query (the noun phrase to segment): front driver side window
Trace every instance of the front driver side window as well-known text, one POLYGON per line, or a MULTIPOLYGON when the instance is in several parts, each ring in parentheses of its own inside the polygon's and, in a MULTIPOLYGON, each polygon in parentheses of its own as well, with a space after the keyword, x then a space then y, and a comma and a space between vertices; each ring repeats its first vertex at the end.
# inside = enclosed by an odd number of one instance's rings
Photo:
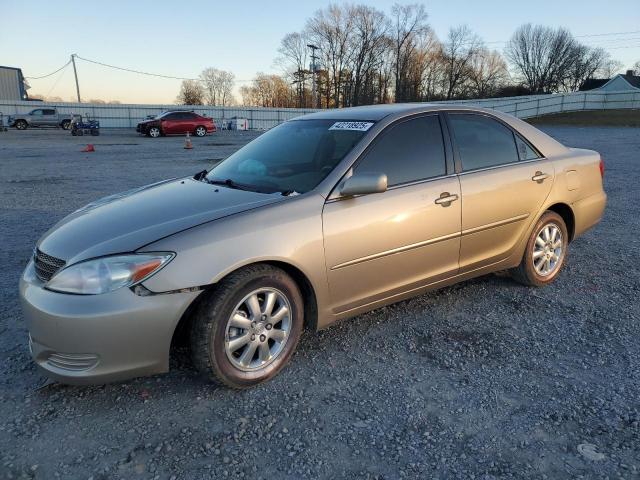
POLYGON ((392 186, 445 175, 446 171, 445 153, 441 126, 437 115, 429 115, 411 119, 392 125, 382 132, 370 149, 365 154, 355 167, 354 173, 383 173, 387 175, 388 185, 392 186))

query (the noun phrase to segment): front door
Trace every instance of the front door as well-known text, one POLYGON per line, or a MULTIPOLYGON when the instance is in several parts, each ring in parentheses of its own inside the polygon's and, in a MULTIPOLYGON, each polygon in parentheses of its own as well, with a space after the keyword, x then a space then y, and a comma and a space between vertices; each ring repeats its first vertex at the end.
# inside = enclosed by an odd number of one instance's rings
POLYGON ((354 166, 353 173, 383 173, 387 175, 389 188, 386 192, 346 198, 332 198, 326 203, 323 213, 323 226, 326 261, 333 311, 339 313, 403 293, 457 273, 458 265, 461 205, 459 179, 455 176, 448 176, 442 130, 438 115, 426 115, 393 124, 380 134, 354 166))
POLYGON ((518 134, 494 118, 485 115, 465 113, 449 113, 448 117, 461 166, 460 180, 462 195, 462 231, 460 255, 460 271, 464 272, 495 263, 508 257, 533 221, 542 204, 549 194, 554 178, 554 170, 552 162, 544 158, 518 134))

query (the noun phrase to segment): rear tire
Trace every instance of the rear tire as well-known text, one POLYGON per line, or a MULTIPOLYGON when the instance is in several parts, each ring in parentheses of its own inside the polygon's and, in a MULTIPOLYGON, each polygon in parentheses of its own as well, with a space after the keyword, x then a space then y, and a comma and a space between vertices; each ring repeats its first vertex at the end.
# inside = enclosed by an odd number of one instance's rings
POLYGON ((202 298, 195 312, 190 332, 191 350, 194 365, 208 379, 234 389, 248 388, 271 379, 287 364, 297 346, 303 327, 304 317, 303 300, 297 285, 285 272, 277 268, 265 264, 249 266, 233 273, 224 279, 202 298))
POLYGON ((513 278, 520 283, 529 286, 542 287, 554 281, 562 269, 566 256, 569 236, 565 223, 561 216, 551 211, 546 211, 536 224, 529 239, 520 265, 510 271, 513 278))
POLYGON ((19 120, 15 122, 15 128, 19 130, 25 130, 28 128, 28 124, 26 121, 22 120, 19 120))
POLYGON ((63 130, 69 130, 71 122, 68 120, 66 120, 62 122, 61 125, 60 125, 63 130))

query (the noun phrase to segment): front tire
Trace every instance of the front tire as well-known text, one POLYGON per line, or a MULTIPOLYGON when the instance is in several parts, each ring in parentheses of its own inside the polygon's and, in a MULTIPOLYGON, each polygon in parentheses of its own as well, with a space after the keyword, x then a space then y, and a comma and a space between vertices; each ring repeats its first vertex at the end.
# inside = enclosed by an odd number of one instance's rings
POLYGON ((528 286, 542 287, 554 281, 563 267, 567 251, 569 237, 566 225, 561 216, 551 211, 546 211, 538 221, 535 226, 528 241, 523 258, 519 266, 511 270, 512 277, 517 281, 528 286))
POLYGON ((159 127, 150 127, 147 133, 147 135, 151 137, 152 138, 158 138, 161 134, 159 127))
POLYGON ((203 137, 206 135, 207 131, 206 127, 202 126, 198 126, 197 128, 196 126, 195 132, 194 132, 197 137, 203 137))
POLYGON ((64 130, 69 130, 70 128, 71 122, 67 120, 65 121, 63 121, 60 126, 64 130))
POLYGON ((15 124, 15 128, 19 130, 25 130, 28 128, 28 124, 26 121, 22 120, 18 120, 15 124))
POLYGON ((268 265, 254 265, 242 269, 229 275, 202 299, 195 313, 190 333, 192 358, 197 369, 209 379, 235 389, 248 388, 271 379, 283 368, 292 356, 301 335, 304 321, 303 299, 296 283, 282 270, 268 265))

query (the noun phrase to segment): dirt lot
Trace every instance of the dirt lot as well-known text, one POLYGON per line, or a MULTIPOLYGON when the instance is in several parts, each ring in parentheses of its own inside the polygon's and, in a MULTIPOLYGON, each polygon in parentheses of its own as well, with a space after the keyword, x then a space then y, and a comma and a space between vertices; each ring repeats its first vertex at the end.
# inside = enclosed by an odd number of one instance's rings
POLYGON ((636 478, 640 477, 640 272, 639 158, 640 128, 542 127, 567 145, 598 149, 607 161, 606 186, 610 202, 603 223, 573 244, 565 270, 554 285, 543 289, 524 288, 503 277, 487 276, 366 314, 318 333, 306 333, 290 366, 269 384, 239 394, 201 382, 185 358, 178 356, 169 374, 99 387, 48 386, 29 359, 25 330, 17 298, 17 281, 36 241, 58 218, 96 198, 168 177, 192 174, 231 152, 256 134, 219 134, 194 141, 194 150, 182 150, 182 138, 147 139, 131 133, 107 133, 96 139, 77 139, 62 131, 0 132, 0 259, 2 263, 0 314, 0 478, 74 479, 329 478, 636 478), (94 141, 97 151, 87 155, 79 151, 87 141, 94 141))

